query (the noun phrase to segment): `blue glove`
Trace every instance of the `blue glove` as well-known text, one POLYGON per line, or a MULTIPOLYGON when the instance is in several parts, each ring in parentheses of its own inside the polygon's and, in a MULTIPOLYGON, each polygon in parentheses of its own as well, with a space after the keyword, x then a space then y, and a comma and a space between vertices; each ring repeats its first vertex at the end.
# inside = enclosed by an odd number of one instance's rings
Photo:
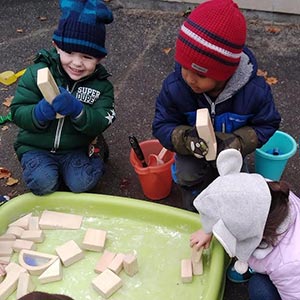
POLYGON ((70 116, 71 118, 75 118, 82 112, 83 108, 83 104, 75 97, 66 90, 60 86, 59 90, 60 89, 61 94, 55 97, 52 103, 52 105, 55 111, 60 114, 64 116, 70 116))
POLYGON ((44 99, 43 99, 38 102, 34 109, 34 115, 37 120, 40 124, 44 124, 49 121, 54 120, 56 117, 56 113, 53 107, 44 99))

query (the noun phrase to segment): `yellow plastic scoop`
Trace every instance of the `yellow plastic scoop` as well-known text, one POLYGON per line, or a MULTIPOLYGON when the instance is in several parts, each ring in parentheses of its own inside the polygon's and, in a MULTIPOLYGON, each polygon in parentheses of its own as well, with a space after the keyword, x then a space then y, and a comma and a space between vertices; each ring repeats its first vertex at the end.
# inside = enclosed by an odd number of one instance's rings
POLYGON ((20 71, 16 73, 15 73, 12 71, 7 71, 0 73, 0 83, 4 84, 5 85, 10 85, 17 81, 17 79, 23 75, 25 73, 26 69, 24 69, 20 71))

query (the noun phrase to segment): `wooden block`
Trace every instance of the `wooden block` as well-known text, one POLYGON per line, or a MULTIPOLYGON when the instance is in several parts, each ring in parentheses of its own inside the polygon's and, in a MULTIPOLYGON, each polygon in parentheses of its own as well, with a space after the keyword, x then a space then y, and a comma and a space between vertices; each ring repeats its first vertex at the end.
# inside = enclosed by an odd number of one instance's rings
POLYGON ((74 263, 84 258, 84 253, 80 247, 78 246, 74 240, 71 240, 60 246, 56 247, 55 251, 61 260, 64 266, 69 266, 74 263))
POLYGON ((202 256, 203 250, 204 248, 202 247, 198 250, 197 251, 195 244, 192 248, 191 253, 191 258, 193 262, 200 262, 202 256))
POLYGON ((214 130, 210 117, 209 112, 207 108, 202 108, 204 109, 199 109, 197 110, 196 121, 196 127, 198 135, 203 139, 204 139, 208 146, 208 152, 205 158, 209 161, 211 160, 215 160, 216 159, 217 151, 217 144, 214 130))
MULTIPOLYGON (((37 84, 43 96, 48 103, 52 104, 53 101, 56 96, 60 94, 59 88, 58 88, 56 83, 50 71, 46 66, 45 68, 39 69, 37 72, 37 84)), ((62 118, 63 116, 57 113, 56 118, 62 118)))
POLYGON ((110 270, 108 268, 104 271, 93 280, 92 283, 93 288, 104 298, 106 299, 108 298, 120 288, 121 288, 123 284, 121 278, 110 270))
POLYGON ((35 250, 36 248, 36 246, 34 242, 33 241, 18 239, 16 239, 12 247, 15 252, 19 252, 23 249, 28 250, 35 250))
POLYGON ((82 244, 82 248, 87 250, 94 251, 103 251, 105 244, 107 232, 99 229, 88 228, 85 234, 82 244))
POLYGON ((42 243, 44 241, 45 237, 45 236, 42 230, 26 230, 22 233, 21 238, 21 239, 26 240, 32 241, 38 243, 42 243))
POLYGON ((39 217, 37 216, 32 216, 29 220, 28 230, 40 230, 39 223, 39 217))
POLYGON ((29 219, 31 218, 32 214, 33 213, 30 213, 23 216, 15 221, 9 224, 8 226, 11 227, 11 226, 25 228, 23 229, 28 229, 29 223, 29 219))
POLYGON ((0 236, 0 241, 12 241, 16 239, 16 236, 12 234, 8 234, 6 233, 0 236))
POLYGON ((11 234, 16 236, 16 238, 20 238, 22 234, 25 230, 24 228, 16 226, 12 226, 8 227, 8 228, 6 232, 6 234, 11 234))
POLYGON ((10 241, 10 240, 8 241, 0 241, 0 256, 11 256, 13 253, 13 245, 15 241, 14 240, 10 241))
POLYGON ((11 260, 11 256, 0 256, 0 264, 4 265, 9 264, 9 263, 11 260))
POLYGON ((29 273, 25 272, 24 272, 20 274, 17 286, 16 300, 24 296, 33 291, 34 291, 35 287, 34 283, 33 282, 29 273))
POLYGON ((63 276, 62 264, 61 263, 60 259, 56 259, 54 263, 47 268, 38 278, 40 283, 43 284, 62 280, 63 276))
POLYGON ((26 270, 17 264, 13 262, 12 262, 7 265, 5 269, 7 274, 3 281, 1 282, 0 287, 0 300, 4 300, 8 298, 17 288, 17 284, 21 273, 27 272, 26 271, 26 270))
POLYGON ((52 264, 53 264, 56 259, 58 259, 58 256, 36 251, 30 250, 24 250, 24 249, 20 251, 19 256, 19 264, 28 271, 31 275, 35 275, 36 276, 41 274, 52 264))
POLYGON ((128 254, 124 256, 123 263, 124 271, 125 271, 127 275, 131 276, 135 275, 138 271, 138 266, 137 257, 133 254, 128 254))
POLYGON ((193 261, 192 262, 192 269, 193 275, 202 275, 203 273, 203 263, 201 258, 199 262, 193 261))
POLYGON ((72 214, 59 212, 44 210, 46 211, 43 211, 39 221, 39 225, 41 229, 80 229, 82 223, 83 217, 83 216, 72 214))
POLYGON ((185 259, 181 260, 181 279, 183 283, 188 283, 192 282, 193 277, 192 268, 192 263, 191 259, 185 259))
POLYGON ((96 273, 100 273, 104 271, 112 261, 116 254, 107 250, 104 250, 104 252, 98 261, 94 270, 95 270, 96 273))
POLYGON ((126 255, 122 253, 118 253, 113 259, 109 265, 108 264, 108 269, 112 270, 115 274, 119 274, 121 271, 123 267, 123 261, 125 256, 126 255))

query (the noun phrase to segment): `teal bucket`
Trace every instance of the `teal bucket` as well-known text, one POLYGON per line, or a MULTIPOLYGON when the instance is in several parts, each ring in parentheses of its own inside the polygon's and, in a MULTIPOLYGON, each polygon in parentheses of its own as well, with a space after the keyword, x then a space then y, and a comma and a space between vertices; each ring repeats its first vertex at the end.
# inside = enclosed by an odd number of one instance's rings
POLYGON ((265 144, 260 148, 255 150, 255 172, 260 174, 266 178, 271 180, 278 181, 281 177, 289 158, 290 158, 296 153, 297 149, 297 144, 293 137, 286 133, 278 130, 273 135, 266 144, 265 144))

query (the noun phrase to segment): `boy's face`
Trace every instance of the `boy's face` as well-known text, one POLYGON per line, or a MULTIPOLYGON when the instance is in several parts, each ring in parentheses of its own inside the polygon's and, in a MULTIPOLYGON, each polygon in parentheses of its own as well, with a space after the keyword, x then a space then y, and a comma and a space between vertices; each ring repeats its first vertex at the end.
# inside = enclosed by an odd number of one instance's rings
POLYGON ((223 89, 226 83, 226 81, 219 81, 206 77, 200 75, 194 71, 186 69, 187 68, 182 67, 181 74, 182 72, 182 76, 185 81, 195 93, 206 93, 210 95, 215 97, 219 95, 223 89))
POLYGON ((96 58, 86 54, 77 52, 73 52, 69 53, 64 51, 56 46, 57 52, 59 53, 62 66, 64 70, 69 76, 72 80, 76 81, 89 75, 93 73, 95 69, 97 64, 99 63, 101 59, 100 58, 96 58))

